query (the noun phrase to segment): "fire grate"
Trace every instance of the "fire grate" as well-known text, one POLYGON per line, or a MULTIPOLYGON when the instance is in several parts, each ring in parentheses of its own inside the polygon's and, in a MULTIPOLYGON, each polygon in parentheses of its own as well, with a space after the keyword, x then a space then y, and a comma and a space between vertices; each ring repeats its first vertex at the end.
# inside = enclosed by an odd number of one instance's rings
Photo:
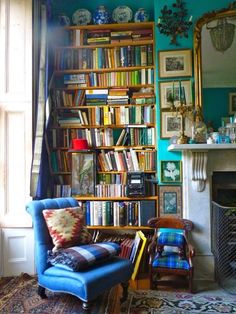
POLYGON ((213 201, 212 204, 212 221, 211 230, 212 248, 212 252, 214 256, 215 262, 215 276, 217 281, 221 287, 229 292, 229 293, 236 294, 236 206, 227 207, 219 204, 213 201))

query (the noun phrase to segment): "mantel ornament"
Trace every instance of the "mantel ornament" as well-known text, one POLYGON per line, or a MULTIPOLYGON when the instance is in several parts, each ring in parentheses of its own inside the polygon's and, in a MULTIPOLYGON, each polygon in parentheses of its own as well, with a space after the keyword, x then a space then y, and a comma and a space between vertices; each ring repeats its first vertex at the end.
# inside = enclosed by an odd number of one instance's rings
POLYGON ((161 33, 172 38, 170 44, 177 45, 178 45, 177 40, 177 36, 188 38, 188 31, 190 27, 192 24, 192 16, 190 16, 188 20, 186 19, 188 15, 188 11, 185 7, 185 3, 181 0, 175 0, 177 1, 172 4, 173 9, 168 8, 166 4, 161 11, 162 15, 163 16, 159 16, 157 25, 161 33))

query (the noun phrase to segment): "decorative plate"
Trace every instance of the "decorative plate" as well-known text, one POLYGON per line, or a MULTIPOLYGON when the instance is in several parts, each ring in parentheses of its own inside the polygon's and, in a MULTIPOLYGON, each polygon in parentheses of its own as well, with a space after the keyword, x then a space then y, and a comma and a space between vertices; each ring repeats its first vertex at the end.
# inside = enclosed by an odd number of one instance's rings
POLYGON ((86 25, 90 23, 91 21, 92 16, 90 12, 86 9, 79 9, 75 11, 72 16, 72 20, 73 24, 78 25, 86 25))
POLYGON ((112 15, 113 20, 118 23, 127 23, 132 20, 133 14, 132 10, 127 6, 119 6, 113 10, 112 15))

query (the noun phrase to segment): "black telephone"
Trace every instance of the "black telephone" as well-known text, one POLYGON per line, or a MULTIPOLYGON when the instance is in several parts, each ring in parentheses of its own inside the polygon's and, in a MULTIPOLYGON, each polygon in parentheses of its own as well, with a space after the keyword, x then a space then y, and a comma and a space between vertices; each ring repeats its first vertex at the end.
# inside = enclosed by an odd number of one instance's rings
POLYGON ((127 175, 127 196, 144 196, 145 194, 145 183, 144 185, 145 178, 145 174, 142 172, 128 172, 127 175))

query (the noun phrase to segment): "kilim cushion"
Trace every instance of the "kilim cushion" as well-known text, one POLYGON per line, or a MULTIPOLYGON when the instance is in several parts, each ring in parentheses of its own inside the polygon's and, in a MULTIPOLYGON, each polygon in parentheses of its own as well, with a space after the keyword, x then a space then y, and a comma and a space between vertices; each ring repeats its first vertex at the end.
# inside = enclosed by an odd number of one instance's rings
POLYGON ((72 208, 52 209, 47 209, 43 210, 43 214, 51 237, 54 245, 53 252, 60 248, 64 248, 69 247, 75 245, 91 243, 92 239, 92 235, 87 231, 84 225, 84 217, 82 209, 79 207, 70 207, 72 208))
POLYGON ((83 270, 95 264, 105 261, 111 257, 117 255, 120 251, 120 245, 116 243, 110 242, 100 242, 102 243, 88 244, 90 245, 75 246, 65 249, 61 249, 55 252, 48 251, 48 262, 55 266, 65 268, 69 270, 76 271, 83 270))
POLYGON ((160 234, 158 238, 158 245, 169 246, 183 247, 185 243, 185 238, 183 234, 170 232, 164 232, 160 234))
POLYGON ((174 269, 172 268, 179 269, 184 269, 188 270, 190 267, 188 261, 185 259, 181 259, 178 253, 168 252, 164 252, 163 251, 162 256, 158 256, 158 255, 155 257, 152 265, 154 266, 152 267, 162 267, 169 268, 174 269))

